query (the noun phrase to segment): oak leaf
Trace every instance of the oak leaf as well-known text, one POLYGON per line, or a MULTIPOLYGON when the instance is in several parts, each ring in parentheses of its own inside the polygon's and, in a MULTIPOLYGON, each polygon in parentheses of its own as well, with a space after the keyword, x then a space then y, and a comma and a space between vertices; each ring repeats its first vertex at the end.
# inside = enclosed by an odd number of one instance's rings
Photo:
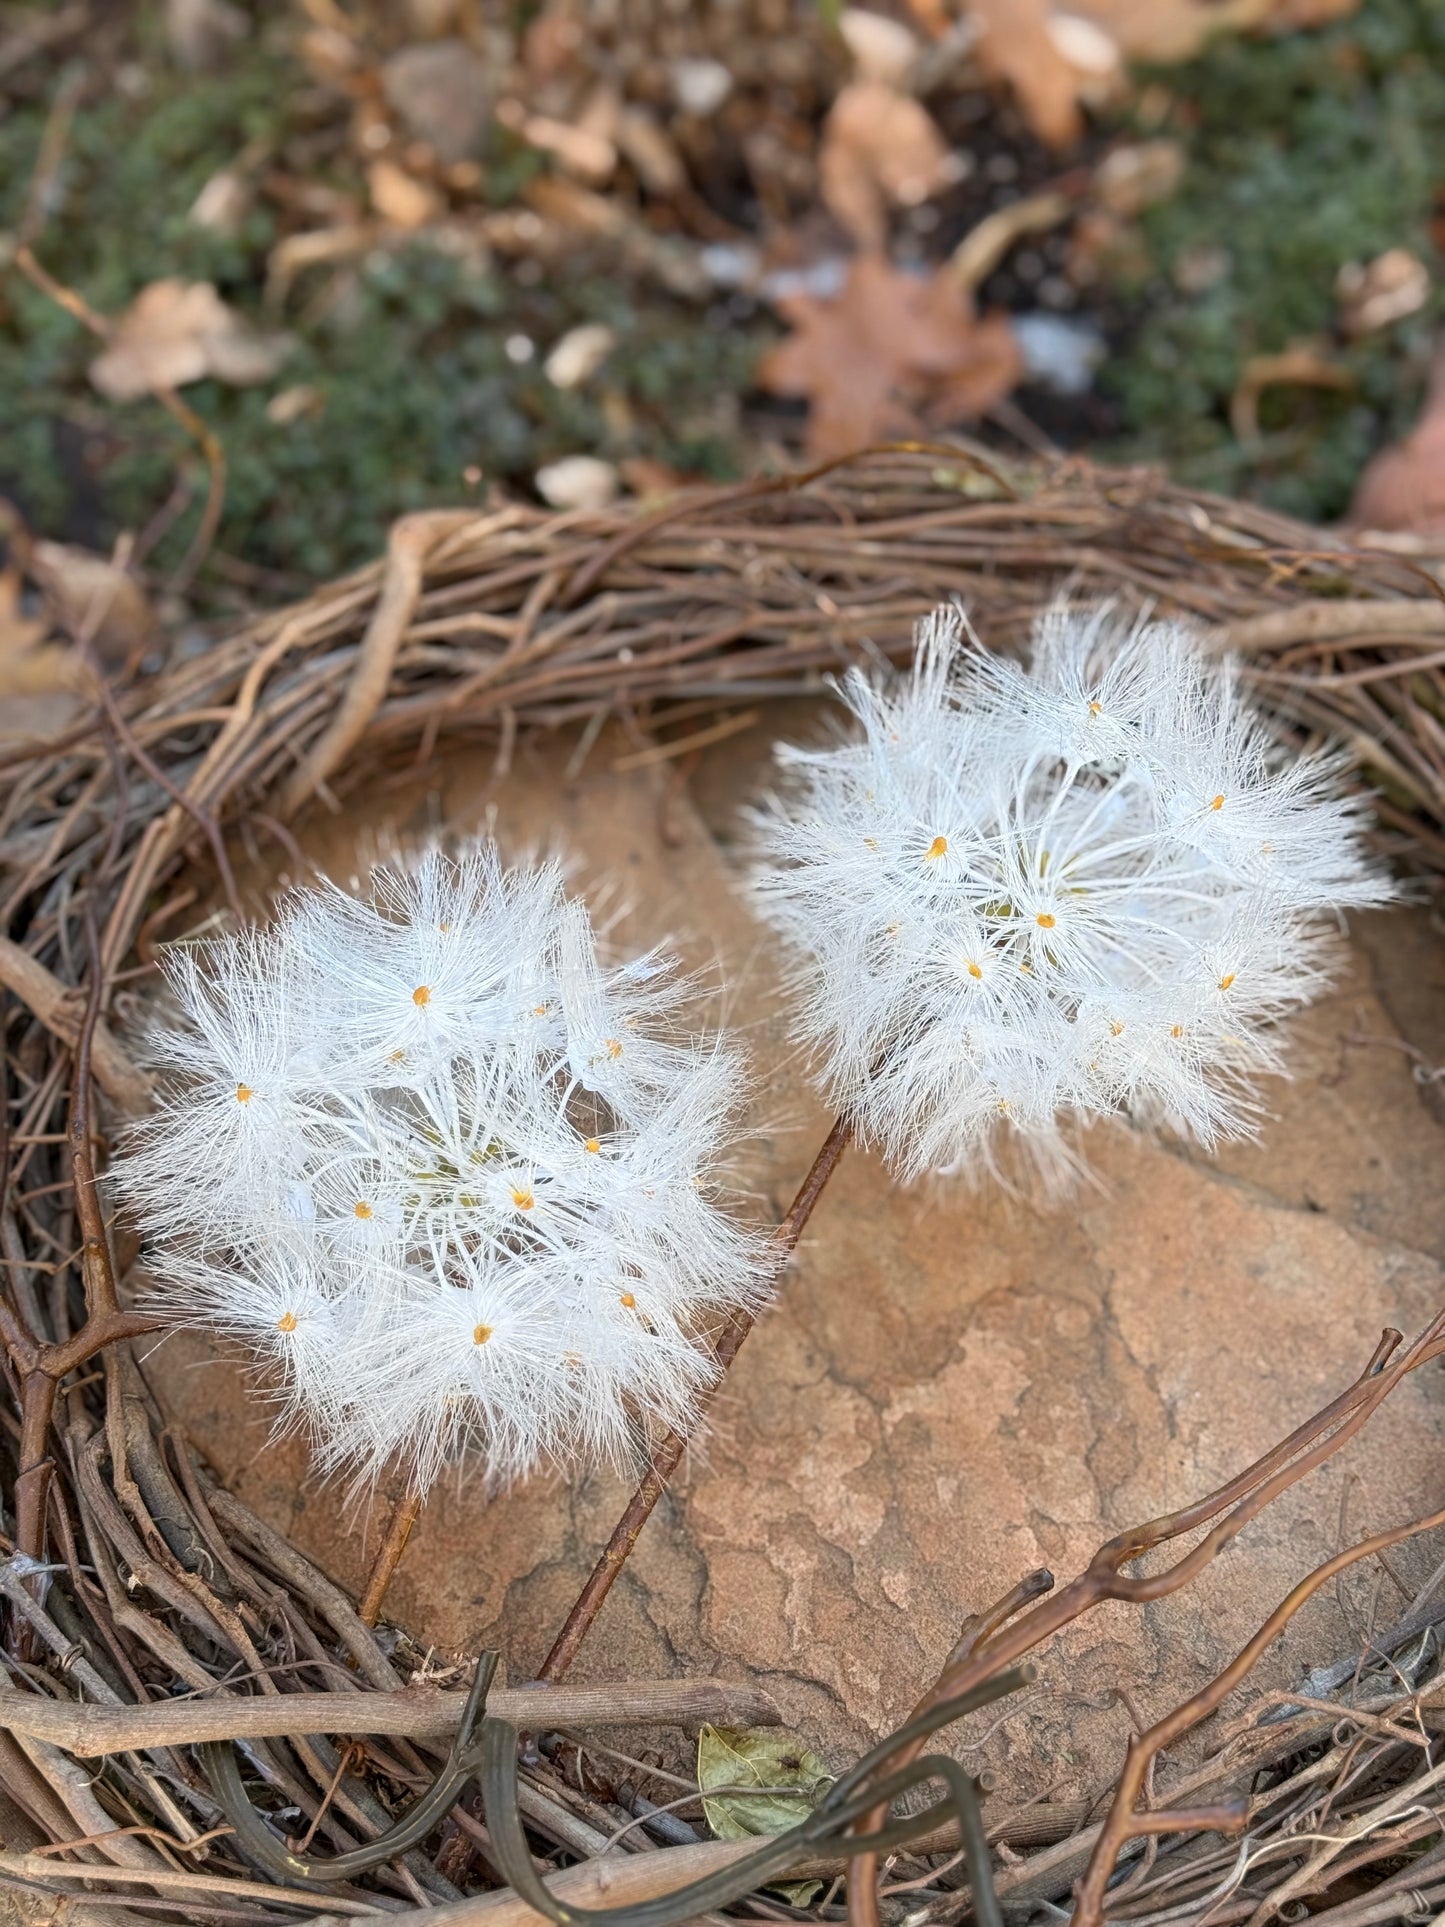
POLYGON ((878 254, 863 254, 853 261, 841 292, 831 300, 803 294, 780 301, 779 308, 794 332, 764 358, 757 376, 763 388, 776 395, 806 399, 810 405, 806 440, 809 453, 823 458, 855 450, 892 433, 909 434, 923 424, 941 427, 978 416, 1009 392, 1022 374, 1022 355, 1005 317, 977 315, 967 294, 945 274, 919 275, 899 270, 878 254))

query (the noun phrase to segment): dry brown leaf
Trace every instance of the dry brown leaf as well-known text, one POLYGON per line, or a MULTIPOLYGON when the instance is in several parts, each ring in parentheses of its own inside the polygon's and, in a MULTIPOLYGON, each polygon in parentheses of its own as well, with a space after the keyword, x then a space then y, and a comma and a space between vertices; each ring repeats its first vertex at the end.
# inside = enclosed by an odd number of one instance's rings
POLYGON ((919 102, 881 82, 861 80, 842 87, 824 124, 818 164, 820 189, 827 207, 863 248, 880 248, 886 237, 887 207, 919 205, 958 177, 958 165, 935 122, 919 102))
POLYGON ((1335 289, 1341 330, 1348 336, 1357 338, 1375 332, 1422 308, 1430 298, 1432 283, 1427 266, 1407 249, 1396 246, 1367 263, 1351 262, 1342 266, 1336 278, 1335 289))
POLYGON ((944 275, 925 277, 901 272, 880 256, 868 254, 854 260, 841 295, 829 301, 802 295, 778 304, 794 332, 763 359, 757 378, 769 392, 810 402, 806 446, 819 458, 849 452, 895 432, 909 433, 923 420, 943 427, 978 415, 1009 392, 1020 376, 1023 361, 1012 330, 1003 316, 978 317, 968 296, 944 275))
POLYGON ((1066 0, 1061 12, 1083 18, 1106 30, 1127 60, 1155 64, 1170 64, 1190 59, 1220 33, 1259 30, 1281 32, 1321 26, 1357 11, 1361 0, 1066 0))
POLYGON ((1113 215, 1132 220, 1145 209, 1169 198, 1176 190, 1185 170, 1185 153, 1181 143, 1167 136, 1121 146, 1106 155, 1095 170, 1092 186, 1093 195, 1113 215))
POLYGON ((408 230, 419 229, 439 217, 444 205, 441 196, 431 187, 392 161, 377 158, 367 169, 367 185, 373 207, 383 219, 394 226, 408 230))
POLYGON ((303 230, 282 238, 268 256, 265 301, 268 308, 278 310, 283 306, 297 277, 307 269, 319 266, 338 266, 362 257, 376 240, 374 225, 362 222, 349 222, 329 228, 303 230))
POLYGON ((918 39, 905 24, 888 16, 860 8, 846 8, 838 21, 840 34, 854 62, 855 78, 862 81, 874 81, 902 91, 920 52, 918 39))
POLYGON ((1347 519, 1351 527, 1385 531, 1398 530, 1431 533, 1445 531, 1445 349, 1438 350, 1431 382, 1418 424, 1403 442, 1374 456, 1361 473, 1347 519))
POLYGON ((32 655, 50 634, 50 623, 44 615, 25 615, 21 604, 22 584, 19 570, 11 567, 0 571, 0 676, 6 689, 13 687, 14 666, 32 655))
MULTIPOLYGON (((977 52, 987 72, 1010 85, 1035 132, 1047 143, 1058 148, 1071 144, 1082 133, 1083 123, 1079 102, 1080 75, 1051 34, 1049 0, 969 0, 970 9, 981 31, 977 52)), ((1097 20, 1097 7, 1078 10, 1097 20)))
POLYGON ((1326 348, 1318 343, 1304 340, 1293 342, 1281 353, 1256 355, 1247 360, 1229 406, 1229 418, 1234 435, 1241 441, 1253 440, 1259 433, 1258 405, 1262 393, 1271 386, 1290 385, 1346 390, 1354 386, 1354 375, 1334 361, 1326 348))
POLYGON ((156 633, 156 619, 143 589, 125 570, 104 556, 79 546, 37 539, 29 548, 28 571, 42 592, 55 628, 68 637, 85 637, 103 662, 119 664, 141 653, 156 633))
POLYGON ((50 738, 66 728, 83 709, 83 670, 75 650, 51 639, 51 625, 47 617, 25 615, 21 602, 22 584, 18 569, 0 570, 0 742, 50 738))
POLYGON ((291 346, 287 336, 256 334, 246 321, 222 301, 212 283, 163 279, 147 286, 113 325, 107 347, 90 365, 91 383, 110 400, 121 402, 210 377, 232 385, 250 385, 271 379, 291 346))
POLYGON ((267 421, 279 427, 286 427, 304 419, 317 417, 323 412, 325 400, 323 392, 313 384, 297 384, 281 390, 268 401, 265 412, 267 421))
POLYGON ((615 139, 617 147, 635 171, 646 191, 659 197, 669 197, 681 193, 687 184, 687 173, 681 155, 671 137, 656 116, 644 108, 626 105, 617 116, 615 139))

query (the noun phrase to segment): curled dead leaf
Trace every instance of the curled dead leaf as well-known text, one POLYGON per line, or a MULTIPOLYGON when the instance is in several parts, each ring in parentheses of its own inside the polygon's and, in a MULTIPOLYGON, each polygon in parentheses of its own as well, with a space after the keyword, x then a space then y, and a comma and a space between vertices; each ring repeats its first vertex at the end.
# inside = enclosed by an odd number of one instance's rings
POLYGON ((978 56, 986 72, 1010 86, 1035 133, 1052 147, 1066 147, 1078 139, 1083 129, 1079 73, 1051 32, 1051 9, 1047 0, 969 0, 971 13, 980 30, 978 56))
POLYGON ((793 332, 763 359, 757 379, 769 393, 808 400, 807 448, 818 458, 850 452, 892 433, 912 433, 921 422, 942 427, 977 417, 1011 390, 1022 371, 1022 353, 1005 316, 978 316, 967 293, 945 274, 919 275, 902 272, 880 256, 869 254, 854 259, 841 292, 832 299, 800 294, 778 303, 793 332))
POLYGON ((443 210, 444 202, 436 190, 393 162, 383 158, 373 161, 367 170, 367 185, 372 204, 378 214, 391 225, 407 230, 416 230, 435 220, 443 210))
POLYGON ((271 379, 291 347, 289 336, 259 334, 221 299, 213 283, 164 279, 147 285, 111 328, 108 345, 90 366, 90 379, 99 392, 118 403, 211 377, 231 385, 251 385, 271 379))
POLYGON ((645 109, 627 105, 617 115, 615 139, 618 149, 634 170, 646 191, 661 198, 680 194, 687 185, 687 172, 678 148, 657 117, 645 109))
POLYGON ((26 613, 23 602, 23 586, 19 570, 13 567, 0 571, 0 743, 48 739, 65 730, 84 709, 85 670, 77 650, 53 638, 52 626, 46 615, 26 613))
POLYGON ((287 427, 301 420, 319 416, 324 410, 325 398, 323 393, 315 384, 295 384, 282 390, 268 401, 265 412, 267 421, 276 426, 287 427))
POLYGON ((1246 363, 1229 405, 1230 426, 1238 440, 1249 441, 1259 436, 1259 398, 1268 387, 1279 385, 1311 386, 1342 391, 1355 386, 1353 373, 1339 365, 1319 343, 1304 340, 1293 342, 1281 353, 1251 356, 1246 363))
POLYGON ((1360 476, 1346 521, 1352 528, 1385 531, 1408 531, 1429 534, 1445 531, 1445 350, 1438 349, 1429 389, 1418 424, 1405 440, 1373 457, 1360 476))
POLYGON ((1184 173, 1185 153, 1181 143, 1166 136, 1121 146, 1108 153, 1096 168, 1092 185, 1094 195, 1110 213, 1130 220, 1151 206, 1168 199, 1176 190, 1184 173))
POLYGON ((1157 65, 1173 64, 1193 58, 1211 40, 1226 32, 1257 31, 1276 33, 1321 26, 1356 11, 1361 0, 1066 0, 1066 14, 1089 21, 1107 31, 1126 60, 1157 65))
POLYGON ((962 168, 929 113, 918 101, 879 81, 856 81, 841 89, 825 121, 818 161, 821 196, 832 213, 864 248, 881 248, 887 235, 886 208, 922 204, 958 177, 962 168))
POLYGON ((903 22, 874 11, 860 8, 845 8, 838 19, 839 31, 854 62, 856 79, 875 82, 903 92, 920 50, 918 38, 903 22))
POLYGON ((144 591, 132 576, 110 559, 77 545, 38 540, 31 544, 27 561, 28 572, 41 591, 54 628, 67 638, 86 637, 101 661, 118 665, 142 652, 156 633, 156 619, 144 591))
POLYGON ((1396 246, 1367 263, 1347 262, 1338 272, 1335 287, 1341 330, 1351 338, 1372 334, 1421 309, 1429 299, 1432 285, 1428 267, 1407 249, 1396 246))

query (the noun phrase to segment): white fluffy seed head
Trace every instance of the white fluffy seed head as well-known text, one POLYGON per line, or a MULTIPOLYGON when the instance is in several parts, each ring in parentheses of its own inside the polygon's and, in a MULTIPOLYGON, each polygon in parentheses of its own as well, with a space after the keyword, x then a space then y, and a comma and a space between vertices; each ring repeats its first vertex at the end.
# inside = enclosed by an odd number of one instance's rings
POLYGON ((662 955, 604 967, 583 904, 567 900, 555 865, 504 870, 489 845, 454 862, 433 851, 412 867, 377 870, 365 898, 329 886, 292 896, 270 928, 170 953, 166 969, 181 1015, 156 1034, 156 1056, 170 1075, 161 1106, 123 1149, 113 1179, 141 1225, 164 1309, 239 1339, 280 1380, 283 1422, 309 1429, 322 1464, 370 1475, 403 1460, 424 1488, 473 1444, 499 1485, 546 1461, 565 1467, 629 1458, 651 1424, 687 1424, 713 1374, 707 1328, 768 1290, 766 1250, 719 1202, 719 1165, 733 1141, 744 1072, 733 1051, 686 1029, 688 986, 662 955))
POLYGON ((950 609, 921 624, 912 674, 883 683, 852 672, 841 690, 859 726, 839 747, 780 749, 780 790, 755 812, 761 903, 793 952, 797 1032, 812 1050, 827 1094, 906 1179, 928 1170, 1000 1171, 1012 1141, 1053 1186, 1078 1169, 1072 1126, 1124 1112, 1210 1144, 1255 1128, 1258 1076, 1281 1070, 1276 1025, 1326 985, 1344 910, 1388 900, 1391 887, 1362 849, 1360 805, 1343 793, 1339 759, 1283 753, 1241 691, 1237 669, 1176 622, 1124 625, 1106 608, 1083 612, 1058 604, 1039 621, 1029 668, 969 644, 950 609))

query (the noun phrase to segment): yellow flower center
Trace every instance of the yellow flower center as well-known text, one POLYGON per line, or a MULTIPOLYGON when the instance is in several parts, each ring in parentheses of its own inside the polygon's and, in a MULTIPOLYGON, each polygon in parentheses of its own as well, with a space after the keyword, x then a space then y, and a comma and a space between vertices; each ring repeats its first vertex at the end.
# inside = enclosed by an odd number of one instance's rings
POLYGON ((946 837, 940 834, 935 836, 926 853, 926 860, 933 861, 945 855, 948 850, 948 842, 946 837))
POLYGON ((475 1327, 472 1335, 474 1344, 481 1346, 488 1342, 493 1335, 494 1328, 484 1323, 478 1323, 475 1327))
POLYGON ((1219 982, 1219 987, 1221 991, 1228 990, 1235 980, 1236 973, 1230 972, 1222 977, 1219 982))
POLYGON ((422 1009, 430 1003, 432 993, 430 987, 426 985, 420 985, 412 992, 412 1000, 415 1006, 422 1009))
POLYGON ((1180 1039, 1184 1034, 1184 1027, 1179 1024, 1175 1024, 1171 1029, 1171 1037, 1175 1039, 1180 1039))
POLYGON ((981 980, 983 976, 983 971, 977 962, 970 960, 967 964, 967 970, 969 975, 976 980, 981 980))
POLYGON ((294 1332, 298 1327, 299 1322, 295 1313, 288 1310, 277 1320, 276 1328, 281 1332, 288 1335, 294 1332))
POLYGON ((514 1186, 511 1193, 514 1204, 520 1211, 531 1211, 534 1207, 535 1201, 532 1189, 514 1186))
POLYGON ((604 1047, 608 1057, 614 1061, 618 1060, 623 1053, 623 1046, 620 1040, 614 1038, 610 1038, 605 1041, 604 1047))
POLYGON ((1220 793, 1213 798, 1209 806, 1212 811, 1218 812, 1222 810, 1225 800, 1224 794, 1220 793))
POLYGON ((635 1308, 636 1304, 635 1296, 630 1292, 623 1292, 620 1296, 620 1302, 623 1307, 630 1310, 635 1308))
POLYGON ((1050 912, 1039 912, 1036 918, 1037 925, 1043 929, 1053 929, 1056 925, 1056 917, 1050 912))
POLYGON ((354 1214, 357 1219, 363 1221, 370 1220, 373 1216, 373 1208, 369 1203, 363 1200, 357 1200, 354 1205, 354 1214))
POLYGON ((1093 716, 1097 716, 1102 713, 1103 705, 1097 700, 1091 700, 1088 705, 1089 713, 1093 716))
POLYGON ((235 1094, 237 1102, 243 1105, 248 1104, 254 1094, 253 1088, 243 1082, 237 1085, 235 1094))
POLYGON ((1117 1020, 1113 1020, 1110 1027, 1112 1035, 1117 1036, 1123 1034, 1125 1027, 1124 1022, 1117 1020))
POLYGON ((601 1147, 601 1143, 599 1139, 595 1137, 586 1139, 584 1147, 587 1152, 593 1154, 600 1153, 601 1147))

